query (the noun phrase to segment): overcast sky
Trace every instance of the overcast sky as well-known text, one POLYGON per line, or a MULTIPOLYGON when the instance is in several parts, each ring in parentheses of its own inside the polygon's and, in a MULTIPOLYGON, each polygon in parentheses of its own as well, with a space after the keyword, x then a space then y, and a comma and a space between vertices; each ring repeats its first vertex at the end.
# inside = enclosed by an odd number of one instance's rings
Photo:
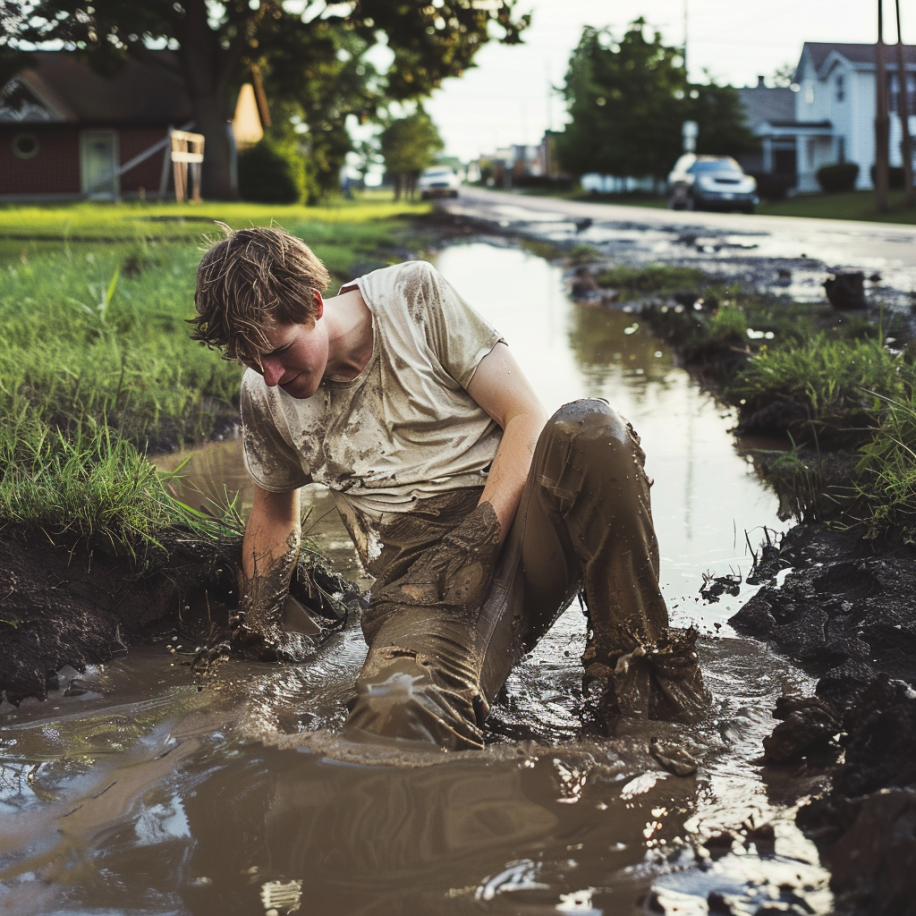
MULTIPOLYGON (((641 15, 661 32, 666 43, 681 44, 684 37, 685 0, 520 0, 519 9, 533 12, 533 21, 522 46, 487 45, 477 57, 477 67, 441 88, 427 105, 445 141, 447 152, 467 160, 512 143, 537 143, 547 127, 561 128, 563 119, 562 101, 548 87, 562 83, 571 51, 577 45, 583 26, 609 27, 620 35, 629 22, 641 15)), ((740 86, 756 84, 758 74, 769 76, 784 63, 796 64, 804 41, 875 42, 877 34, 877 0, 686 0, 688 64, 691 78, 701 80, 705 69, 718 81, 740 86)), ((916 45, 916 4, 901 0, 905 42, 916 45)), ((893 0, 885 0, 885 41, 896 42, 893 0)))

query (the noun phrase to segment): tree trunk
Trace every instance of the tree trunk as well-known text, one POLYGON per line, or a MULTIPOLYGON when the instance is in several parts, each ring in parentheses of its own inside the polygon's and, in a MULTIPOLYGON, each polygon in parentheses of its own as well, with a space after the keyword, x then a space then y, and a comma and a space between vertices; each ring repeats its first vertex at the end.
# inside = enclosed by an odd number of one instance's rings
POLYGON ((239 198, 235 171, 235 151, 229 125, 228 85, 232 71, 239 59, 244 46, 241 39, 228 48, 220 47, 217 36, 209 26, 205 0, 189 0, 185 5, 186 13, 179 30, 179 59, 186 86, 192 101, 196 122, 195 131, 205 135, 204 161, 202 168, 202 192, 204 197, 212 199, 233 200, 239 198))
POLYGON ((904 173, 905 201, 906 205, 916 205, 916 191, 914 187, 912 157, 912 142, 909 129, 909 110, 904 46, 903 42, 899 0, 895 0, 897 33, 898 37, 897 46, 898 100, 898 114, 901 124, 901 150, 904 173))
POLYGON ((876 209, 880 212, 886 212, 888 208, 888 143, 889 125, 887 88, 883 36, 883 0, 878 0, 878 38, 876 46, 876 77, 875 160, 875 179, 876 209))

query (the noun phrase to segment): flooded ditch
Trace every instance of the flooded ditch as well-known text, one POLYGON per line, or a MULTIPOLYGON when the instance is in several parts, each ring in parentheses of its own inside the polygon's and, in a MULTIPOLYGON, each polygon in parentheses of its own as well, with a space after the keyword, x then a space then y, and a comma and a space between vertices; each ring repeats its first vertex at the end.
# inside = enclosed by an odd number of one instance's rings
MULTIPOLYGON (((734 417, 698 387, 630 313, 573 306, 564 290, 560 268, 514 247, 475 243, 446 249, 437 257, 439 270, 501 330, 549 410, 582 396, 603 397, 635 424, 645 447, 662 558, 662 585, 675 624, 700 628, 702 657, 715 704, 707 722, 691 727, 651 723, 645 730, 611 739, 587 737, 587 701, 581 690, 582 615, 575 604, 513 674, 491 717, 486 751, 407 758, 396 750, 345 747, 334 733, 366 649, 357 626, 334 635, 309 666, 274 666, 229 660, 199 692, 187 666, 193 648, 168 638, 81 674, 64 670, 60 688, 44 704, 29 699, 0 719, 0 901, 9 912, 52 914, 465 913, 586 913, 831 912, 832 900, 814 846, 795 828, 794 810, 819 784, 758 763, 776 696, 811 692, 808 677, 758 643, 737 638, 725 622, 752 591, 707 605, 698 596, 704 573, 746 573, 764 528, 781 531, 775 496, 763 485, 729 431, 734 417), (687 749, 700 765, 695 773, 676 777, 657 763, 659 747, 687 749)), ((243 508, 250 503, 238 440, 197 449, 184 469, 182 497, 193 503, 239 489, 243 508)), ((328 496, 306 491, 309 534, 342 572, 357 577, 355 555, 328 496)))

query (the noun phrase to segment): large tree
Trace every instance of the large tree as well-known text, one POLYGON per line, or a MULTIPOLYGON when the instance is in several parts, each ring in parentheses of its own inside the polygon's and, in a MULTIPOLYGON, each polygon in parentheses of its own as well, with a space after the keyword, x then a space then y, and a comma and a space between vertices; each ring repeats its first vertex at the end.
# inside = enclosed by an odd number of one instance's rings
POLYGON ((570 61, 563 91, 568 104, 570 122, 557 138, 557 150, 563 167, 576 176, 595 171, 608 175, 663 178, 670 170, 682 148, 682 123, 690 119, 699 122, 699 150, 731 155, 753 147, 755 140, 748 130, 736 91, 716 84, 688 84, 681 48, 665 45, 659 32, 649 30, 644 20, 638 18, 618 40, 610 30, 586 27, 570 61))
POLYGON ((460 75, 494 31, 499 41, 517 43, 530 17, 516 14, 517 0, 445 0, 424 4, 393 0, 309 0, 286 4, 281 0, 25 0, 20 4, 2 0, 3 31, 0 35, 0 64, 15 51, 63 40, 65 48, 86 54, 95 67, 114 73, 128 56, 151 59, 148 50, 165 44, 176 51, 176 69, 186 85, 194 107, 198 131, 206 135, 205 189, 210 196, 230 197, 230 148, 226 126, 230 113, 231 89, 248 63, 260 59, 286 69, 299 65, 305 71, 311 61, 326 61, 333 29, 349 32, 366 47, 385 42, 393 55, 391 65, 384 77, 384 94, 389 100, 421 99, 448 77, 460 75))
POLYGON ((381 133, 379 139, 381 152, 387 172, 395 180, 395 198, 400 199, 402 193, 413 196, 417 178, 422 170, 435 162, 435 154, 443 148, 443 143, 435 124, 424 110, 420 109, 409 116, 391 121, 381 133))

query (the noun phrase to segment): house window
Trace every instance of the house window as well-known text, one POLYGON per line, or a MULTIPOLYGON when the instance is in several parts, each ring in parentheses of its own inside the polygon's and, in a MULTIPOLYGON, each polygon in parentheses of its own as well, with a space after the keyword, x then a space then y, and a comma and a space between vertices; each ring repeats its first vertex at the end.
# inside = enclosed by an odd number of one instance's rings
POLYGON ((12 149, 14 153, 18 158, 26 160, 35 157, 39 150, 40 145, 38 139, 34 134, 28 133, 19 133, 14 136, 12 142, 12 149))
POLYGON ((837 161, 841 163, 846 163, 846 140, 845 136, 837 136, 837 161))
POLYGON ((836 79, 836 98, 837 102, 843 102, 845 98, 845 84, 843 75, 839 74, 836 79))
MULTIPOLYGON (((897 113, 899 106, 899 85, 897 73, 888 73, 888 92, 889 108, 890 112, 897 113)), ((913 114, 916 110, 916 74, 912 73, 906 73, 907 107, 907 114, 913 114)))
POLYGON ((810 83, 805 87, 805 102, 810 105, 814 103, 815 94, 814 85, 810 83))

